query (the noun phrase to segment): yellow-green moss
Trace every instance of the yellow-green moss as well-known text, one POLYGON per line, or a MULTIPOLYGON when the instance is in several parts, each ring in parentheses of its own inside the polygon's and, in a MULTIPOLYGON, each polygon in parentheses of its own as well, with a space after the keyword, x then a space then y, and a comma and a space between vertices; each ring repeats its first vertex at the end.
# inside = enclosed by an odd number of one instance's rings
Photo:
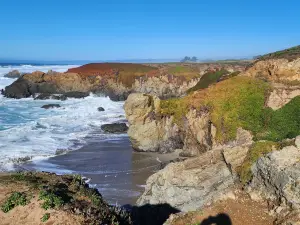
POLYGON ((185 102, 183 98, 172 98, 174 99, 163 100, 161 101, 160 106, 160 113, 163 115, 169 115, 174 117, 174 123, 178 124, 179 126, 182 122, 183 118, 186 114, 188 111, 188 106, 186 100, 185 102))
POLYGON ((247 156, 242 165, 237 171, 240 178, 241 183, 243 184, 247 184, 252 179, 253 175, 251 170, 251 166, 261 157, 273 151, 279 147, 281 143, 278 143, 270 141, 264 141, 262 142, 257 142, 253 144, 248 153, 247 156))
POLYGON ((270 84, 264 81, 258 79, 247 77, 238 76, 218 83, 207 88, 193 93, 182 98, 167 100, 161 102, 161 113, 164 115, 174 115, 175 121, 178 125, 182 124, 182 119, 191 108, 199 110, 205 108, 210 111, 211 121, 217 129, 216 138, 218 142, 223 143, 236 138, 237 128, 241 127, 252 132, 256 140, 268 140, 277 142, 287 138, 293 138, 300 134, 300 96, 296 97, 283 107, 275 111, 270 108, 265 107, 265 101, 271 90, 270 84))
POLYGON ((241 127, 255 132, 263 128, 260 122, 265 100, 265 97, 269 89, 269 85, 262 81, 256 79, 245 77, 235 77, 216 84, 206 89, 194 93, 182 98, 162 101, 161 106, 161 112, 165 115, 174 115, 176 123, 186 114, 186 112, 191 108, 200 109, 204 107, 209 109, 211 112, 211 120, 217 128, 217 139, 222 142, 234 139, 236 136, 237 128, 241 127))

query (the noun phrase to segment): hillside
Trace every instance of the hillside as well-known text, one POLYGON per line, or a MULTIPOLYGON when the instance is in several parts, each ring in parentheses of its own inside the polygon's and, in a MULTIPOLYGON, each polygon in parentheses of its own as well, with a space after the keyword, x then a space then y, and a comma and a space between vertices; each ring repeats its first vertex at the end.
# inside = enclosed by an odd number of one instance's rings
POLYGON ((300 45, 298 46, 297 46, 282 50, 271 53, 270 53, 257 57, 258 60, 262 60, 277 59, 289 59, 287 60, 291 61, 300 57, 300 45))

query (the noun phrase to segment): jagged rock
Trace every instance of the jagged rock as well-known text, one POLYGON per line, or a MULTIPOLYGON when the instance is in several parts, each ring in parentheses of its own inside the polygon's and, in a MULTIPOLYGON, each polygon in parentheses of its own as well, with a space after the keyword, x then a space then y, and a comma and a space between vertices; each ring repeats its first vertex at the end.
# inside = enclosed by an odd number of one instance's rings
POLYGON ((164 168, 148 178, 145 190, 142 196, 138 200, 137 205, 167 203, 171 205, 172 207, 177 208, 183 211, 195 210, 202 207, 203 205, 219 198, 225 193, 226 193, 234 182, 233 177, 222 157, 221 150, 211 150, 196 158, 186 160, 183 162, 175 163, 171 163, 164 168))
POLYGON ((267 106, 275 110, 276 110, 282 107, 289 102, 295 97, 300 95, 300 86, 295 86, 275 85, 274 89, 271 93, 269 97, 267 102, 267 106))
POLYGON ((155 114, 159 112, 160 103, 160 99, 158 97, 145 94, 134 93, 130 95, 126 101, 124 107, 127 118, 130 126, 128 132, 133 148, 138 151, 165 152, 171 152, 178 148, 182 148, 182 142, 179 136, 178 130, 177 126, 172 123, 172 118, 167 118, 163 121, 159 122, 155 120, 155 114))
POLYGON ((102 107, 98 107, 98 109, 97 110, 101 112, 101 111, 105 111, 106 110, 102 107))
POLYGON ((57 108, 62 107, 58 104, 46 104, 48 105, 44 105, 40 108, 48 109, 53 108, 57 108))
POLYGON ((101 126, 101 129, 106 132, 111 133, 125 133, 128 129, 127 125, 125 124, 127 123, 115 123, 113 124, 105 124, 101 126))
POLYGON ((289 83, 293 84, 298 83, 300 82, 300 74, 299 70, 300 66, 300 58, 292 59, 294 60, 290 61, 287 59, 281 58, 283 59, 274 59, 260 60, 255 63, 244 72, 243 75, 253 77, 255 77, 272 81, 283 83, 289 83))
POLYGON ((4 75, 4 77, 11 78, 18 78, 22 76, 22 72, 21 74, 18 70, 14 70, 12 71, 11 71, 8 73, 4 75))
POLYGON ((232 172, 236 172, 236 169, 240 166, 241 166, 244 161, 246 157, 250 147, 253 143, 253 137, 250 132, 242 129, 243 128, 238 128, 237 132, 237 136, 235 141, 228 144, 223 147, 223 153, 225 162, 226 162, 231 169, 232 172))
POLYGON ((271 153, 266 156, 261 158, 256 162, 252 168, 253 175, 253 179, 251 185, 251 191, 255 191, 259 193, 264 198, 272 200, 282 206, 285 206, 294 209, 300 209, 300 148, 293 146, 288 146, 279 151, 275 151, 271 153))

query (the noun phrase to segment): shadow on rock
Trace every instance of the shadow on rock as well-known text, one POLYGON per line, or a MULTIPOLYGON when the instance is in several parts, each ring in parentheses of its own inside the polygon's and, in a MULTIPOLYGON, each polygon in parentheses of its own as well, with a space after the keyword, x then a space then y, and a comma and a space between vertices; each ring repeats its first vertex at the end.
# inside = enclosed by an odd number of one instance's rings
POLYGON ((131 217, 134 225, 161 225, 168 219, 171 214, 174 214, 180 212, 178 209, 174 208, 168 204, 161 204, 155 205, 145 204, 147 205, 139 206, 130 206, 126 205, 125 208, 130 208, 131 212, 131 217))
POLYGON ((232 223, 230 217, 226 214, 222 213, 220 214, 219 214, 215 216, 210 216, 206 219, 201 222, 200 225, 232 225, 232 223))

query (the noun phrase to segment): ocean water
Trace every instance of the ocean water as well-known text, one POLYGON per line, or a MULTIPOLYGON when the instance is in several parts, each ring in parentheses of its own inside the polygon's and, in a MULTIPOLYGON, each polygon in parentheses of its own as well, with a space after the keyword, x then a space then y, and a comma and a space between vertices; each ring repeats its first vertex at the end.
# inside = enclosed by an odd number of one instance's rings
MULTIPOLYGON (((86 136, 92 133, 95 129, 100 130, 99 127, 103 124, 113 122, 124 119, 123 102, 113 102, 108 98, 95 96, 91 95, 84 99, 69 99, 65 101, 49 100, 33 100, 32 98, 22 99, 8 99, 1 95, 0 96, 0 171, 6 171, 13 170, 16 162, 25 158, 33 161, 37 161, 51 157, 56 155, 57 151, 66 151, 78 149, 86 144, 86 136), (56 103, 61 105, 61 108, 50 109, 46 110, 40 107, 50 103, 56 103), (100 112, 96 109, 101 106, 105 108, 105 112, 100 112)), ((16 79, 4 78, 3 76, 10 71, 16 69, 22 72, 32 72, 37 70, 44 71, 52 70, 60 72, 64 72, 69 68, 79 66, 77 65, 0 65, 0 90, 11 83, 16 79)), ((98 139, 118 138, 119 136, 103 134, 100 131, 96 133, 98 139)))

